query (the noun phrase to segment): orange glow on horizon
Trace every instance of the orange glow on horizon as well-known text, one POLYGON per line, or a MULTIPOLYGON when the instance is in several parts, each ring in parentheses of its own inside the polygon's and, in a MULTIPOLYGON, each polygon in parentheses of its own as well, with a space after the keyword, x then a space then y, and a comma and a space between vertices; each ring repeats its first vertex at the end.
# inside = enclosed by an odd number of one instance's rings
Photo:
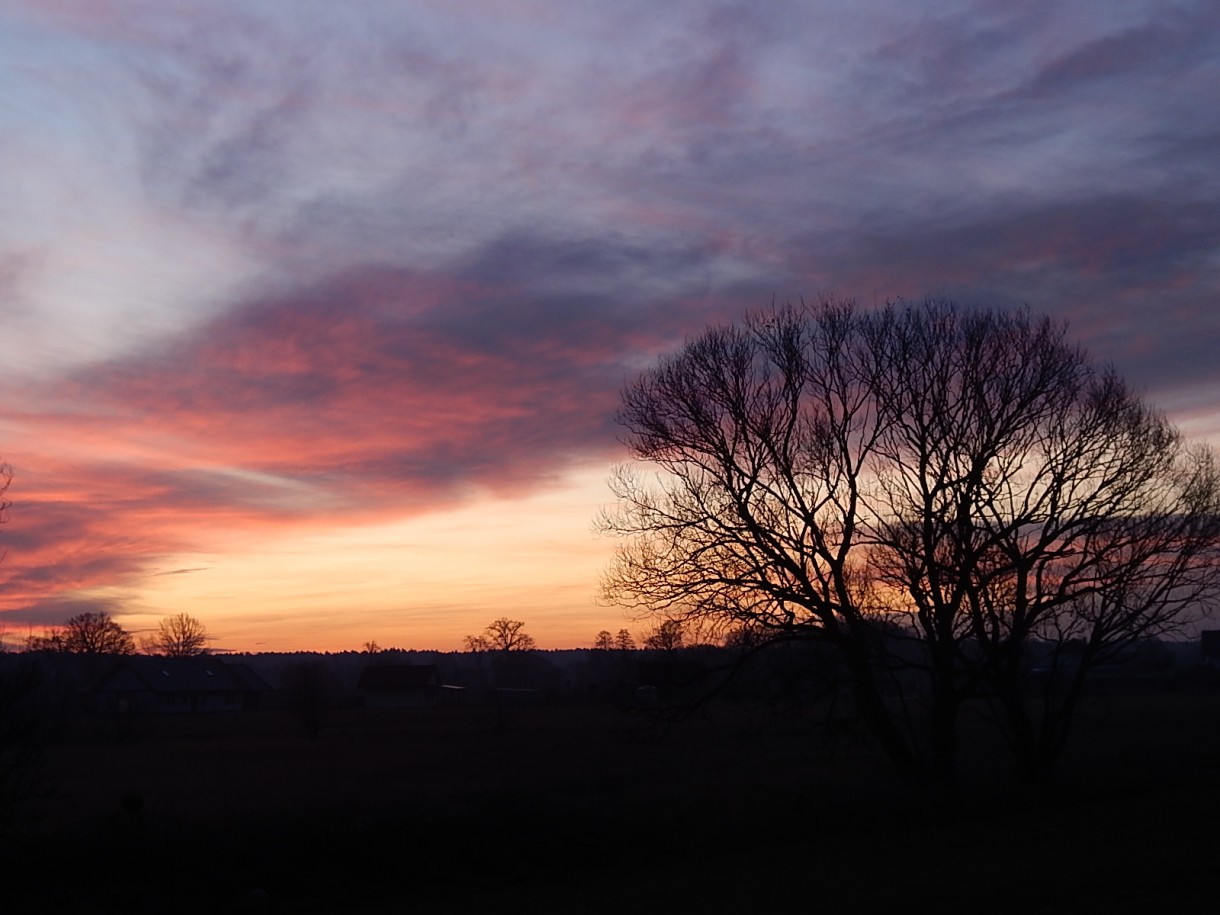
POLYGON ((354 651, 371 639, 384 647, 426 650, 459 650, 465 635, 475 634, 500 615, 522 620, 541 648, 589 647, 598 631, 633 626, 618 608, 599 606, 595 600, 600 575, 614 546, 591 532, 592 519, 608 495, 602 472, 589 468, 545 492, 514 499, 479 499, 455 510, 373 523, 297 526, 277 532, 273 528, 235 529, 211 534, 212 550, 169 553, 123 588, 87 584, 63 596, 84 605, 93 599, 120 598, 124 610, 114 617, 136 635, 151 631, 163 617, 185 612, 203 621, 213 637, 212 646, 221 651, 354 651))

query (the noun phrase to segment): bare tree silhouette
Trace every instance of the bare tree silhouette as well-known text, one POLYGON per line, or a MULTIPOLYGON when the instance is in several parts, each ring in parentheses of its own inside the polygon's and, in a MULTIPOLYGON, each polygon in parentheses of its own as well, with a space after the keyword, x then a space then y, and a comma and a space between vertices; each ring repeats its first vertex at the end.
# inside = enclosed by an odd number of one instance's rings
POLYGON ((524 632, 525 622, 511 620, 502 616, 490 623, 481 635, 465 637, 464 641, 467 651, 493 651, 508 652, 532 650, 537 646, 532 636, 524 632))
POLYGON ((693 623, 705 631, 746 626, 766 640, 813 639, 835 646, 848 673, 860 715, 898 766, 949 780, 956 760, 958 715, 968 699, 992 695, 1020 769, 1030 777, 1046 770, 1060 754, 1083 680, 1097 663, 1138 639, 1173 631, 1211 604, 1220 578, 1220 482, 1211 450, 1190 444, 1113 373, 1067 342, 1063 326, 1025 312, 973 311, 931 300, 866 312, 841 302, 768 309, 737 326, 712 328, 625 388, 620 416, 636 461, 662 471, 650 477, 625 466, 610 480, 619 504, 601 516, 600 527, 625 539, 604 579, 605 596, 630 608, 693 623), (884 697, 898 665, 916 670, 931 713, 919 722, 884 697), (1036 650, 1049 653, 1051 677, 1039 709, 1030 709, 1029 659, 1036 650), (1062 662, 1067 643, 1082 644, 1071 665, 1062 662))
POLYGON ((661 622, 657 628, 645 637, 644 646, 649 649, 667 651, 674 651, 684 646, 686 637, 685 628, 681 620, 668 619, 661 622))
POLYGON ((86 611, 72 617, 61 627, 53 629, 44 636, 31 636, 27 641, 27 649, 35 651, 59 651, 78 654, 98 655, 103 654, 134 654, 136 647, 132 635, 106 613, 99 611, 86 611))
POLYGON ((181 613, 159 621, 158 630, 142 643, 142 647, 148 653, 174 657, 192 657, 207 653, 208 632, 202 622, 187 614, 181 613))

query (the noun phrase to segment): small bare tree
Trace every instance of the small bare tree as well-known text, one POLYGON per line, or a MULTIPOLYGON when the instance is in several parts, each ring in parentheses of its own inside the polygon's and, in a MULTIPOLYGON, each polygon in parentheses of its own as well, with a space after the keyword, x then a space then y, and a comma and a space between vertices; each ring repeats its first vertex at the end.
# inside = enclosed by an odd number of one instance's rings
POLYGON ((188 614, 181 613, 160 621, 157 631, 148 639, 143 642, 142 646, 147 653, 175 657, 191 657, 207 654, 207 643, 210 637, 203 623, 188 614))
POLYGON ((28 635, 25 640, 25 650, 31 652, 47 651, 52 652, 60 652, 67 651, 65 640, 65 633, 63 627, 53 627, 46 630, 40 635, 28 635))
POLYGON ((685 628, 681 620, 668 619, 661 622, 657 628, 646 636, 644 640, 644 646, 649 649, 670 652, 681 648, 685 643, 685 628))
POLYGON ((33 651, 59 651, 80 654, 134 654, 136 646, 131 634, 104 612, 87 611, 76 615, 67 620, 63 627, 54 628, 42 636, 31 636, 27 641, 27 649, 33 651))
POLYGON ((595 637, 593 648, 597 650, 611 650, 614 646, 614 638, 608 630, 600 630, 595 637))
POLYGON ((536 646, 534 639, 524 631, 525 623, 501 617, 488 625, 481 635, 467 636, 464 640, 466 651, 484 654, 479 663, 480 670, 488 669, 493 683, 502 686, 520 686, 528 676, 531 665, 531 652, 536 646))
POLYGON ((510 620, 504 616, 489 624, 480 636, 469 636, 465 639, 468 650, 480 650, 509 652, 533 650, 536 646, 533 637, 524 632, 525 622, 510 620))

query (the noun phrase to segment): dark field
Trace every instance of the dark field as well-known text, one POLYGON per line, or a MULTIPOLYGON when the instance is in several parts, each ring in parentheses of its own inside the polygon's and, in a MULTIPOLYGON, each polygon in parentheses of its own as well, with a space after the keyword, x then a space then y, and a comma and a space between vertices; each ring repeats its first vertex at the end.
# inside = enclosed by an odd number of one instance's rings
POLYGON ((979 733, 966 735, 970 751, 954 814, 891 774, 866 736, 831 733, 812 715, 730 704, 672 726, 606 705, 494 709, 333 710, 317 740, 305 737, 289 711, 144 719, 121 741, 110 723, 80 721, 47 749, 37 798, 6 839, 2 912, 730 911, 1025 912, 1215 911, 1220 887, 1220 695, 1165 691, 1088 699, 1070 752, 1052 786, 1014 788, 1002 755, 979 733))

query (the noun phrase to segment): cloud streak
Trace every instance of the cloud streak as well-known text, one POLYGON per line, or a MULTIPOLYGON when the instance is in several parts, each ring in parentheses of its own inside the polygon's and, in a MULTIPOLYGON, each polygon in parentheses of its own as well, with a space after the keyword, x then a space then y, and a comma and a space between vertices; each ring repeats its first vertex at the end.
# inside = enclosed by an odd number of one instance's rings
MULTIPOLYGON (((587 308, 569 297, 514 294, 505 275, 492 287, 468 278, 435 278, 387 268, 363 268, 281 297, 248 302, 165 344, 77 370, 36 388, 4 392, 7 402, 27 405, 9 414, 9 437, 40 444, 14 458, 18 479, 5 592, 11 604, 63 591, 112 584, 155 566, 164 556, 225 531, 377 522, 457 505, 481 496, 509 497, 542 488, 574 463, 609 458, 616 446, 612 421, 618 387, 629 372, 623 355, 662 346, 684 314, 681 302, 660 310, 643 330, 631 308, 587 308)), ((469 275, 505 273, 522 259, 522 244, 497 245, 470 264, 469 275)), ((558 259, 604 274, 615 254, 592 255, 576 246, 557 252, 558 259)))

